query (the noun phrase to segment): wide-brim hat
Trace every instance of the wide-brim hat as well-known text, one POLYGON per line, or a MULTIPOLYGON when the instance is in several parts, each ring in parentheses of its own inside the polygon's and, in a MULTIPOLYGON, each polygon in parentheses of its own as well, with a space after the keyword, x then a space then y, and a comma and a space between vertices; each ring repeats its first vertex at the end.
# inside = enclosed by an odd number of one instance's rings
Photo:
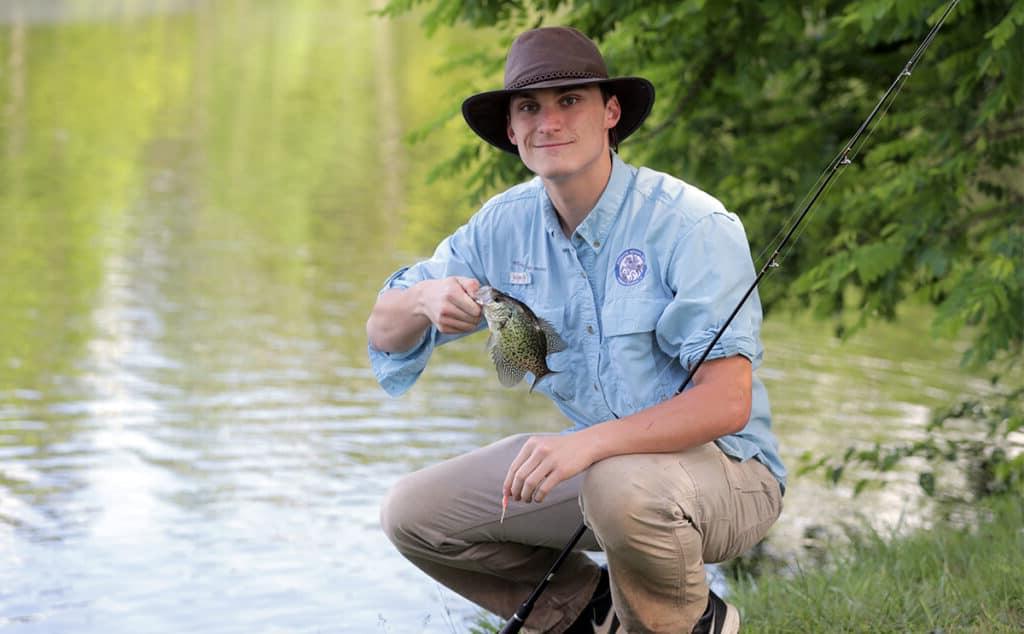
POLYGON ((589 84, 605 85, 620 101, 621 115, 615 130, 619 141, 624 140, 638 128, 649 114, 654 103, 655 89, 649 80, 639 77, 609 77, 605 62, 596 45, 581 32, 570 27, 545 27, 525 32, 517 37, 510 47, 505 66, 504 89, 484 92, 470 96, 462 103, 462 113, 470 128, 491 145, 510 153, 519 154, 516 146, 510 142, 507 132, 508 104, 512 95, 526 90, 589 84))

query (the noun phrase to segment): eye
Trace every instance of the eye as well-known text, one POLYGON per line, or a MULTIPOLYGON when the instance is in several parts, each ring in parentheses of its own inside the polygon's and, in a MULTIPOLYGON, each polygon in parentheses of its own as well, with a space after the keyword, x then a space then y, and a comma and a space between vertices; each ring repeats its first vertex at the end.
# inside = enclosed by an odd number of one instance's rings
POLYGON ((579 97, 575 95, 564 95, 561 100, 563 104, 569 106, 574 105, 580 101, 579 97))
POLYGON ((537 111, 538 107, 535 102, 523 101, 517 106, 517 110, 521 112, 528 113, 532 113, 537 111))

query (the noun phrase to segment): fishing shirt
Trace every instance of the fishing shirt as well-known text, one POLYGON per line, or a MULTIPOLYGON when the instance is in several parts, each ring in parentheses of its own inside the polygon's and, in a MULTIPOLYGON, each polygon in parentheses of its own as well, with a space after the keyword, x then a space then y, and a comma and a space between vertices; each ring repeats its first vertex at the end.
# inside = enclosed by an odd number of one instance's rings
MULTIPOLYGON (((631 167, 612 152, 613 167, 608 184, 596 205, 570 237, 566 237, 539 176, 490 199, 469 221, 440 243, 431 258, 392 273, 381 290, 404 289, 424 280, 460 276, 474 278, 520 300, 553 325, 568 347, 546 358, 552 372, 534 388, 549 397, 572 423, 571 432, 633 413, 672 398, 756 276, 742 222, 711 195, 677 178, 646 168, 631 167)), ((715 440, 724 453, 739 460, 756 459, 766 465, 784 489, 786 476, 772 429, 768 395, 756 371, 764 358, 760 335, 762 309, 755 289, 708 356, 708 360, 738 355, 749 358, 754 370, 750 419, 742 430, 715 440)), ((435 347, 468 334, 442 334, 432 325, 414 348, 402 353, 386 353, 369 346, 369 355, 377 380, 387 393, 395 397, 407 391, 422 373, 435 347)))

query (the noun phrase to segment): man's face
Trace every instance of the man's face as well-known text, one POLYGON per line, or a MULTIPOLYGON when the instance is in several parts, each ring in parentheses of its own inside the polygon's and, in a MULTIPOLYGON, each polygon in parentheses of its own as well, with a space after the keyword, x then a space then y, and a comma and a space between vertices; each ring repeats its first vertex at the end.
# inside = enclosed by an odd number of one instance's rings
POLYGON ((507 130, 510 141, 517 147, 520 156, 527 168, 544 179, 554 181, 565 180, 584 172, 608 154, 608 131, 618 123, 621 111, 617 98, 613 96, 605 103, 597 85, 540 89, 518 93, 511 98, 507 130))

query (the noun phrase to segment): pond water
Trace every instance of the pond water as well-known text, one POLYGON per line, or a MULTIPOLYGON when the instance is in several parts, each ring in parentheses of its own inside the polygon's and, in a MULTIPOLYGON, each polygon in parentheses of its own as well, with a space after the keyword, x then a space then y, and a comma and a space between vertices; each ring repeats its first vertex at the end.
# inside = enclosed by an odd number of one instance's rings
MULTIPOLYGON (((414 20, 374 20, 365 1, 88 2, 8 1, 0 11, 0 534, 0 627, 13 632, 466 632, 477 610, 423 576, 392 549, 378 529, 377 507, 385 491, 401 474, 516 431, 561 429, 559 414, 541 397, 498 386, 479 334, 439 351, 422 381, 402 399, 390 399, 377 387, 366 358, 364 322, 381 281, 396 267, 429 253, 431 244, 471 212, 456 182, 425 183, 432 161, 468 132, 455 125, 410 149, 401 136, 454 106, 466 87, 457 76, 439 89, 437 69, 446 50, 483 41, 482 33, 443 32, 426 40, 414 20)), ((931 407, 984 384, 958 370, 959 349, 924 336, 928 315, 913 313, 842 343, 830 336, 828 325, 784 314, 770 315, 764 332, 768 354, 762 375, 769 388, 785 459, 795 468, 802 453, 840 452, 851 442, 919 438, 931 407)), ((818 476, 793 477, 783 517, 769 540, 780 553, 796 553, 804 527, 864 514, 887 525, 919 515, 912 476, 896 475, 894 486, 853 499, 846 488, 824 488, 818 476)))

